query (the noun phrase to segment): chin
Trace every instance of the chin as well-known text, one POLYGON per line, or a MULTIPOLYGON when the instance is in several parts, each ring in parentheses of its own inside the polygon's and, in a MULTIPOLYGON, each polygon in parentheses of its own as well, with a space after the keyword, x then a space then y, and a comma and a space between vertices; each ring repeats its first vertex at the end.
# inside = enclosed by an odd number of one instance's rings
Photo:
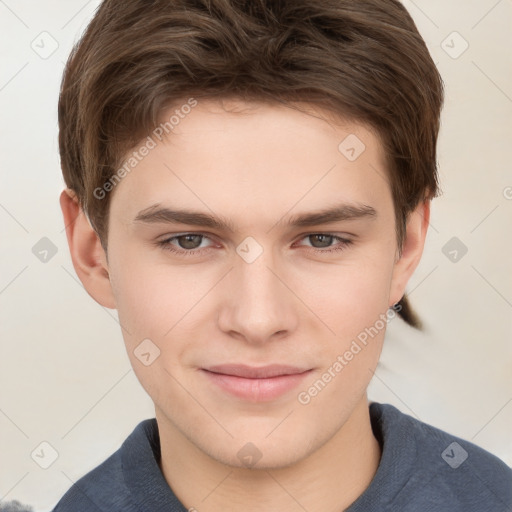
POLYGON ((298 463, 310 454, 304 449, 298 450, 296 446, 287 447, 277 450, 262 446, 260 450, 255 444, 249 443, 245 443, 234 456, 231 449, 218 453, 209 453, 208 455, 224 465, 238 469, 244 469, 248 471, 254 472, 258 470, 271 470, 284 469, 293 466, 298 463))
POLYGON ((283 429, 279 436, 273 433, 268 435, 278 425, 274 422, 271 429, 265 428, 263 435, 261 430, 253 430, 253 435, 246 430, 243 435, 235 435, 230 440, 213 438, 206 444, 204 439, 196 445, 209 456, 218 462, 234 468, 254 470, 268 470, 283 469, 294 465, 306 458, 323 445, 329 438, 326 432, 323 436, 316 432, 312 432, 283 429), (211 446, 219 448, 212 450, 211 446))

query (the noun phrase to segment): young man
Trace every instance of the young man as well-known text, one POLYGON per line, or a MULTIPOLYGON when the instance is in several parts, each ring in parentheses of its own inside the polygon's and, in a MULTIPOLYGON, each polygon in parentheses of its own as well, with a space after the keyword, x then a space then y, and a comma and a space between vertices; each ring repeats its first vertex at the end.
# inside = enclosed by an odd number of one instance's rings
POLYGON ((442 81, 413 22, 398 0, 303 0, 283 1, 105 0, 73 52, 65 72, 59 104, 60 148, 66 186, 60 199, 74 268, 90 295, 103 306, 117 309, 127 351, 139 381, 155 403, 155 418, 141 422, 116 453, 77 482, 60 501, 54 511, 309 511, 512 511, 512 470, 496 457, 473 444, 407 416, 389 404, 369 403, 366 390, 379 360, 387 321, 398 314, 413 326, 420 325, 406 299, 405 288, 420 259, 427 232, 431 199, 437 195, 436 145, 443 94, 442 81))

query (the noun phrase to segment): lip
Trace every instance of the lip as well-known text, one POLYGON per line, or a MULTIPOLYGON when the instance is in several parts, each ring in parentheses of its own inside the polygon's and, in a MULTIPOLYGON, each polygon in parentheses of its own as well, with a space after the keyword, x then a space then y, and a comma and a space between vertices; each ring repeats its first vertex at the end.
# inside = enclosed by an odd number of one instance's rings
POLYGON ((258 402, 271 401, 295 388, 313 370, 293 366, 274 364, 261 367, 255 367, 238 364, 224 364, 201 369, 204 375, 222 390, 236 397, 247 401, 258 402))

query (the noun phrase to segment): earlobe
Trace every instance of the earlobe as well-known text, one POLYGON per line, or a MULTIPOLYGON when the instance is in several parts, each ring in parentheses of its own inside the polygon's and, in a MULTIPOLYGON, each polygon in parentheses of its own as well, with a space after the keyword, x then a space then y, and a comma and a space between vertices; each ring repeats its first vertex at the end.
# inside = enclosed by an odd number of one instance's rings
POLYGON ((415 210, 411 212, 407 220, 406 231, 402 253, 399 259, 395 262, 391 284, 390 297, 389 301, 391 305, 397 303, 404 295, 407 283, 420 262, 423 251, 429 223, 430 213, 430 200, 419 203, 415 210))
POLYGON ((60 196, 60 203, 66 229, 67 238, 73 265, 80 280, 91 297, 104 307, 115 309, 116 305, 109 277, 107 258, 98 236, 90 224, 78 201, 75 193, 70 189, 64 189, 60 196))

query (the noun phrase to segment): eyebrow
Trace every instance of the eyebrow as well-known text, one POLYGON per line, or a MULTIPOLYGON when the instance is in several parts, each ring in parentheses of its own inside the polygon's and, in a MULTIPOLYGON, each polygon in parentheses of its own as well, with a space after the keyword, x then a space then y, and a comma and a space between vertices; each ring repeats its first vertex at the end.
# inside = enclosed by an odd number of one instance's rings
MULTIPOLYGON (((233 223, 222 217, 218 217, 198 211, 166 208, 157 203, 139 212, 134 219, 133 223, 168 223, 192 225, 205 227, 235 233, 233 223)), ((313 212, 303 213, 289 217, 285 224, 290 227, 309 227, 321 224, 350 220, 355 220, 363 218, 377 218, 377 212, 372 206, 361 204, 340 204, 319 211, 313 212)), ((276 224, 283 224, 282 219, 276 224)))

